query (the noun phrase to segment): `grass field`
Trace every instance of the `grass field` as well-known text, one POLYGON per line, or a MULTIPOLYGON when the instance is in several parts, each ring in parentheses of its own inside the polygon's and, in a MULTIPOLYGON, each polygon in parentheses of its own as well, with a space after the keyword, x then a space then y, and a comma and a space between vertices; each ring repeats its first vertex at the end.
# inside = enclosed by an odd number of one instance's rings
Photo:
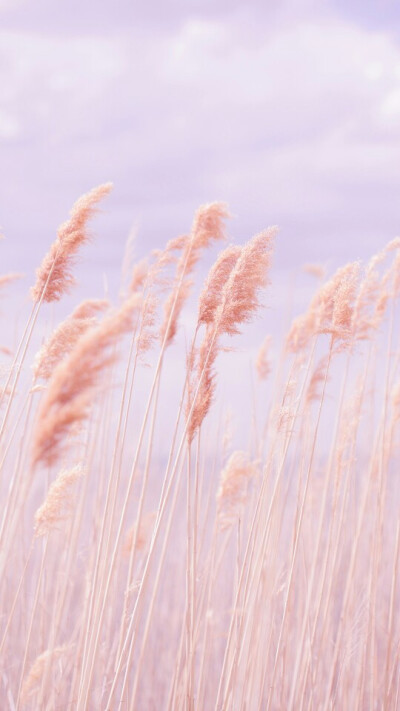
MULTIPOLYGON (((80 197, 40 265, 30 293, 31 307, 14 352, 3 352, 0 441, 1 471, 0 494, 0 709, 187 710, 305 711, 398 709, 400 636, 399 605, 399 492, 400 348, 399 337, 400 239, 392 241, 366 264, 350 263, 327 277, 321 267, 308 266, 316 287, 308 309, 293 320, 282 343, 271 338, 265 307, 274 284, 273 253, 277 229, 271 226, 240 245, 229 245, 229 211, 223 203, 200 206, 186 235, 175 238, 140 262, 132 263, 128 243, 119 302, 112 304, 101 295, 88 294, 66 319, 57 324, 57 302, 74 291, 74 264, 89 236, 90 219, 112 188, 107 183, 80 197), (246 323, 259 319, 260 349, 250 371, 236 372, 237 381, 251 397, 239 397, 229 415, 219 384, 220 364, 228 362, 233 348, 246 352, 246 323), (200 291, 192 282, 208 248, 220 251, 200 291), (181 320, 189 307, 194 314, 192 331, 179 338, 181 320)), ((17 273, 0 277, 5 299, 17 273)), ((6 313, 14 313, 10 289, 6 313)))

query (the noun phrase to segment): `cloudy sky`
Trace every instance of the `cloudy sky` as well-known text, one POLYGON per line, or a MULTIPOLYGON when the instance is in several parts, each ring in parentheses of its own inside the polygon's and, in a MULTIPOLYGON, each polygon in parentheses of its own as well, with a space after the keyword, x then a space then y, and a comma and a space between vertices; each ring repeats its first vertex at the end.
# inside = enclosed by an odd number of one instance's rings
POLYGON ((132 225, 139 224, 139 255, 188 229, 194 209, 203 202, 218 199, 226 200, 235 216, 230 233, 240 242, 271 223, 280 225, 276 270, 290 270, 305 262, 328 262, 333 267, 346 260, 369 256, 400 231, 399 206, 400 170, 400 11, 396 2, 359 0, 254 0, 247 3, 237 0, 99 0, 87 3, 81 0, 0 0, 0 139, 1 143, 0 224, 6 239, 2 244, 3 264, 32 273, 75 199, 94 185, 112 180, 115 189, 96 225, 97 243, 88 253, 85 269, 89 275, 101 266, 112 280, 118 270, 126 238, 132 225))

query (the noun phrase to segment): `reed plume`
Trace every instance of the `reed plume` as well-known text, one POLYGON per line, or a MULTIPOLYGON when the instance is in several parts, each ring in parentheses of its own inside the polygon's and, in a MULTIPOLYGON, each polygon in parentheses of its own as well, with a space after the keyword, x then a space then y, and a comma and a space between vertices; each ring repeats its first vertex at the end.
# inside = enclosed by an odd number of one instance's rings
POLYGON ((128 293, 129 292, 131 294, 136 292, 142 290, 146 282, 147 277, 149 272, 149 266, 147 258, 146 258, 135 264, 132 270, 128 293))
POLYGON ((209 324, 213 323, 216 311, 221 299, 221 288, 226 282, 238 260, 242 250, 241 246, 235 245, 228 247, 221 252, 209 273, 199 298, 198 320, 199 324, 209 324))
POLYGON ((173 342, 177 329, 179 316, 190 292, 191 282, 189 278, 201 256, 202 252, 211 245, 213 241, 220 241, 226 238, 224 221, 230 216, 225 203, 214 202, 199 208, 195 214, 190 235, 185 239, 181 255, 177 265, 175 285, 164 306, 164 320, 161 330, 161 338, 168 345, 173 342))
POLYGON ((312 374, 307 388, 306 397, 306 402, 320 401, 323 387, 327 374, 327 369, 329 365, 330 357, 330 353, 322 357, 317 364, 312 374))
MULTIPOLYGON (((45 651, 38 656, 32 666, 23 684, 21 692, 21 700, 24 705, 33 694, 39 690, 40 686, 46 667, 49 663, 53 665, 56 661, 60 661, 65 654, 70 649, 70 645, 62 645, 45 651)), ((59 673, 61 674, 61 669, 59 673)))
POLYGON ((265 338, 259 349, 257 356, 256 363, 256 368, 259 380, 266 380, 271 372, 271 366, 270 355, 272 339, 269 333, 265 338))
POLYGON ((355 301, 353 316, 353 327, 355 340, 367 340, 373 332, 377 330, 382 321, 391 290, 390 283, 393 278, 393 297, 396 292, 396 276, 400 271, 397 266, 400 254, 400 237, 392 240, 379 252, 370 259, 365 269, 355 301), (394 250, 395 254, 394 261, 382 278, 379 272, 379 267, 394 250))
POLYGON ((78 249, 90 240, 87 228, 87 223, 94 214, 96 210, 97 203, 103 199, 111 191, 112 183, 106 183, 95 188, 78 199, 72 208, 69 219, 60 226, 57 233, 57 237, 36 273, 36 282, 31 291, 31 297, 35 302, 41 299, 47 302, 58 301, 64 294, 69 292, 75 282, 71 270, 75 263, 78 249))
POLYGON ((153 249, 151 255, 153 261, 149 270, 149 280, 151 284, 157 282, 162 285, 170 287, 170 279, 160 281, 159 275, 161 271, 172 264, 177 265, 179 258, 176 253, 182 252, 186 247, 188 240, 188 235, 180 235, 169 240, 168 241, 164 249, 153 249))
POLYGON ((234 524, 241 516, 247 500, 249 483, 257 473, 257 463, 251 461, 247 453, 242 451, 234 451, 231 455, 226 465, 221 474, 220 483, 217 493, 217 519, 221 529, 227 528, 234 524))
POLYGON ((106 299, 85 299, 75 308, 71 315, 71 319, 76 319, 74 320, 92 318, 105 311, 109 308, 110 302, 106 299))
POLYGON ((72 502, 72 492, 73 486, 77 480, 84 476, 85 470, 82 464, 78 464, 70 469, 63 469, 58 475, 55 481, 51 484, 45 500, 35 513, 35 518, 34 529, 36 538, 46 535, 56 528, 58 523, 60 523, 71 510, 72 502))
POLYGON ((124 553, 128 555, 132 552, 133 545, 137 551, 144 551, 150 543, 151 535, 156 518, 156 512, 152 511, 143 515, 141 519, 140 524, 134 523, 128 531, 126 537, 124 544, 124 553))
POLYGON ((306 313, 296 317, 293 321, 286 340, 286 347, 289 352, 297 353, 307 348, 314 337, 321 334, 330 334, 336 339, 347 340, 353 332, 353 315, 355 307, 357 286, 359 273, 359 262, 354 262, 339 268, 332 277, 325 282, 316 292, 306 313))
POLYGON ((154 294, 150 293, 147 296, 144 302, 142 312, 142 320, 139 332, 136 337, 137 352, 138 356, 142 358, 151 348, 157 338, 157 334, 154 327, 156 322, 156 314, 158 303, 158 299, 154 294))
POLYGON ((135 316, 140 312, 142 301, 140 294, 134 294, 118 309, 109 315, 97 326, 91 329, 80 338, 71 352, 55 369, 49 383, 48 390, 44 395, 39 408, 33 440, 32 462, 34 466, 41 462, 51 466, 60 458, 66 435, 86 419, 101 375, 116 359, 117 355, 114 347, 119 338, 132 330, 135 316))
POLYGON ((353 321, 354 303, 357 291, 360 267, 359 262, 347 264, 342 270, 339 270, 339 275, 337 283, 337 287, 334 299, 332 315, 332 323, 331 330, 328 326, 327 333, 330 330, 334 338, 346 341, 353 335, 353 321))
MULTIPOLYGON (((267 285, 274 239, 277 231, 277 227, 272 227, 254 236, 239 252, 230 246, 220 255, 207 280, 211 299, 206 296, 206 290, 202 291, 199 313, 199 318, 206 319, 207 327, 198 355, 197 374, 198 383, 196 399, 192 408, 192 401, 194 390, 193 377, 189 387, 189 394, 187 410, 190 414, 188 426, 188 442, 192 441, 195 433, 200 427, 210 408, 215 390, 214 364, 219 350, 219 340, 223 334, 232 335, 240 333, 239 326, 249 321, 259 306, 259 291, 267 285), (218 305, 215 296, 219 291, 221 295, 218 305)), ((193 376, 194 363, 190 365, 193 376)))
POLYGON ((208 327, 200 347, 198 355, 197 368, 197 380, 195 377, 195 365, 190 365, 190 369, 191 377, 189 381, 187 406, 186 411, 189 418, 187 435, 189 444, 191 443, 197 430, 201 427, 202 423, 210 409, 213 399, 216 387, 215 378, 215 363, 219 350, 218 343, 214 329, 208 327))
POLYGON ((36 355, 33 369, 35 378, 38 379, 48 380, 51 376, 55 368, 75 346, 81 336, 97 324, 96 314, 108 308, 109 304, 108 300, 84 300, 74 311, 70 316, 57 327, 36 355))
POLYGON ((269 272, 271 265, 274 240, 277 233, 277 227, 271 227, 256 235, 243 247, 239 256, 223 287, 220 303, 215 313, 215 321, 219 334, 235 335, 240 333, 239 326, 250 321, 256 311, 260 307, 259 296, 260 290, 266 287, 269 282, 269 272))

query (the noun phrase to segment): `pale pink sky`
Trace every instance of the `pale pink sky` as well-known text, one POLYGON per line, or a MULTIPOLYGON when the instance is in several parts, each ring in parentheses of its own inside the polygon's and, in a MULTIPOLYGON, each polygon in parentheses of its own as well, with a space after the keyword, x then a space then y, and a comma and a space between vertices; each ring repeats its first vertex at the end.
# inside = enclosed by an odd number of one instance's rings
POLYGON ((3 265, 32 273, 75 199, 94 185, 111 180, 116 188, 96 226, 97 242, 84 264, 88 278, 101 268, 116 280, 126 237, 133 223, 139 223, 139 254, 188 229, 193 211, 200 203, 216 199, 227 200, 236 218, 231 229, 233 238, 241 242, 270 223, 281 226, 275 268, 285 270, 309 261, 331 262, 332 267, 345 260, 368 256, 400 231, 399 208, 400 170, 400 11, 396 2, 364 2, 352 0, 286 1, 162 0, 137 3, 130 0, 33 0, 0 0, 0 137, 1 143, 0 224, 7 239, 2 245, 3 265))

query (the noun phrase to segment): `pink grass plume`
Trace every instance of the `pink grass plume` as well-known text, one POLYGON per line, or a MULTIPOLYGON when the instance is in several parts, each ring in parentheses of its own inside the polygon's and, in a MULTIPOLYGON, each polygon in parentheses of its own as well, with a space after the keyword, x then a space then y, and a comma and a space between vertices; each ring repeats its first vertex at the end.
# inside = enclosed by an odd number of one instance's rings
POLYGON ((247 500, 249 483, 257 473, 257 467, 256 463, 251 461, 249 457, 245 452, 239 451, 233 452, 221 474, 220 485, 217 494, 217 519, 221 529, 227 528, 235 523, 240 517, 247 500))
MULTIPOLYGON (((217 260, 217 266, 212 268, 208 280, 210 287, 210 299, 206 298, 204 289, 200 300, 199 319, 208 320, 206 331, 199 352, 197 367, 198 386, 196 400, 192 409, 190 401, 195 390, 194 383, 190 383, 188 409, 191 413, 188 428, 188 439, 190 443, 210 409, 215 389, 214 365, 219 351, 219 338, 225 334, 232 335, 240 333, 239 326, 250 320, 260 305, 258 292, 268 284, 268 276, 272 258, 272 251, 277 228, 271 227, 255 236, 237 252, 228 247, 217 260), (219 302, 213 295, 218 293, 219 288, 220 296, 219 302), (224 254, 228 257, 224 263, 224 254)), ((195 364, 190 364, 193 371, 195 364)))
POLYGON ((117 358, 115 346, 119 338, 132 330, 135 318, 140 312, 142 301, 140 294, 134 294, 122 304, 120 308, 106 316, 100 324, 87 332, 80 338, 71 352, 57 367, 54 371, 39 408, 33 439, 33 466, 41 462, 50 466, 58 460, 66 444, 66 436, 85 420, 90 410, 101 375, 117 358))
POLYGON ((265 338, 259 349, 257 356, 256 363, 256 368, 259 380, 266 380, 270 373, 272 368, 270 359, 271 345, 272 341, 272 337, 268 334, 265 338))
POLYGON ((72 492, 73 486, 77 480, 84 476, 85 472, 84 468, 80 463, 69 469, 62 469, 55 480, 50 486, 45 500, 36 512, 35 517, 35 536, 40 537, 49 533, 57 527, 57 526, 71 510, 72 506, 72 492))
POLYGON ((74 347, 81 336, 98 323, 95 317, 98 313, 108 308, 109 304, 108 300, 86 300, 79 305, 69 317, 59 324, 51 335, 43 345, 35 357, 34 368, 34 377, 48 380, 56 367, 74 347))
POLYGON ((161 336, 162 340, 166 339, 166 345, 171 344, 177 331, 179 316, 190 292, 191 281, 188 277, 193 271, 203 251, 215 241, 220 241, 226 239, 225 228, 225 220, 230 216, 227 207, 224 203, 215 202, 200 207, 195 214, 190 235, 186 238, 180 258, 177 265, 175 284, 165 304, 164 311, 164 321, 161 328, 161 336))
POLYGON ((71 210, 70 218, 59 227, 57 237, 36 273, 36 282, 31 291, 31 296, 34 301, 39 301, 42 297, 45 302, 57 301, 66 293, 70 291, 75 282, 71 270, 75 262, 78 249, 90 240, 87 228, 87 223, 94 214, 98 203, 109 194, 112 188, 112 183, 106 183, 95 188, 78 199, 71 210))

